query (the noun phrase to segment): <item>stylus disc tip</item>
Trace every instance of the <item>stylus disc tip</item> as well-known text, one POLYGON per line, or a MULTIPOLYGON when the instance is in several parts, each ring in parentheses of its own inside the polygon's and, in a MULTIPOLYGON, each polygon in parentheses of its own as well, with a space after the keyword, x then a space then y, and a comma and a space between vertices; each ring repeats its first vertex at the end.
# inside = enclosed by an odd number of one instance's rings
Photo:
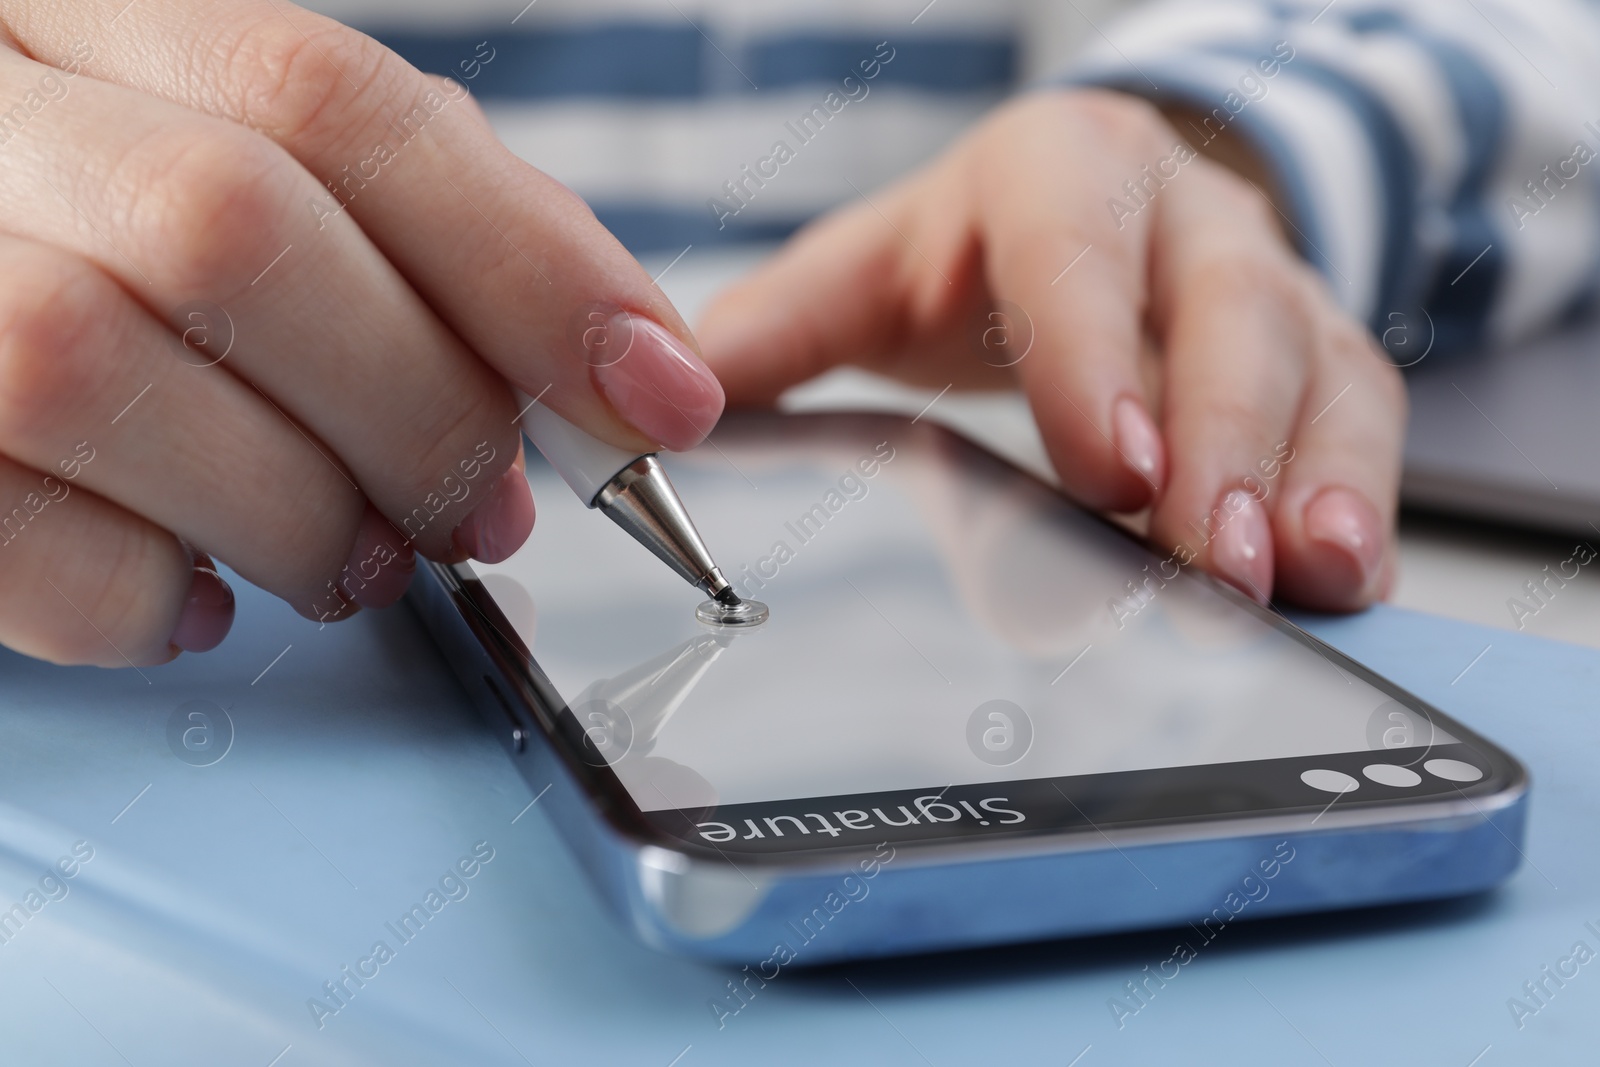
POLYGON ((732 606, 717 600, 706 600, 697 606, 696 615, 701 622, 711 626, 748 628, 757 626, 767 621, 769 614, 768 606, 758 601, 745 599, 732 606))

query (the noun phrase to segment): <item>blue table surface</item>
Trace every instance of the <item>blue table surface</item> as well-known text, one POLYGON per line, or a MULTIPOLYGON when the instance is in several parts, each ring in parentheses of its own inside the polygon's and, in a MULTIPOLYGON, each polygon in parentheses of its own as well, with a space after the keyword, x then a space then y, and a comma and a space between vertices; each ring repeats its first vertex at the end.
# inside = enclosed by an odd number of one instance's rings
POLYGON ((240 622, 221 650, 141 673, 55 668, 0 652, 4 771, 0 781, 0 1063, 89 1065, 524 1064, 1080 1064, 1437 1064, 1596 1063, 1600 965, 1571 959, 1577 942, 1600 952, 1599 863, 1596 846, 1600 720, 1593 712, 1600 653, 1383 607, 1354 618, 1308 620, 1320 635, 1497 740, 1525 760, 1535 779, 1527 862, 1503 890, 1468 900, 1232 925, 1119 1028, 1107 1001, 1171 953, 1176 933, 1155 932, 782 973, 720 1028, 707 1002, 723 993, 729 970, 667 957, 639 946, 612 922, 406 607, 321 629, 239 581, 240 622), (194 767, 173 755, 168 723, 195 699, 227 709, 232 744, 215 764, 194 767), (389 928, 475 848, 491 854, 409 941, 389 928), (322 989, 370 954, 381 938, 393 953, 339 1006, 322 989), (1535 1002, 1522 989, 1546 967, 1578 970, 1535 1002), (75 847, 93 855, 67 880, 46 878, 75 847))

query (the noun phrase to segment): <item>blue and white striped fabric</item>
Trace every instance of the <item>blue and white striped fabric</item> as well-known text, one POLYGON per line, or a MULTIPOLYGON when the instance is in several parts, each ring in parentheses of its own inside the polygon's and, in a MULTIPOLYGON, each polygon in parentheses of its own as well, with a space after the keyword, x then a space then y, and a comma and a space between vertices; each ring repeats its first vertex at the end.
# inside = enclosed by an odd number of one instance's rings
MULTIPOLYGON (((1120 87, 1158 101, 1181 102, 1216 117, 1211 125, 1236 131, 1270 160, 1304 255, 1322 269, 1340 302, 1380 333, 1426 309, 1442 350, 1522 337, 1592 298, 1600 269, 1600 161, 1600 37, 1600 19, 1592 7, 1564 0, 1500 4, 1492 0, 1307 0, 1303 3, 1236 0, 1183 0, 1146 6, 1126 18, 1078 63, 1073 80, 1120 87)), ((1183 132, 1197 142, 1216 133, 1209 129, 1183 132)))
POLYGON ((745 4, 683 0, 555 0, 455 3, 447 16, 430 0, 410 4, 326 0, 315 7, 372 34, 423 69, 463 77, 461 65, 486 40, 495 54, 468 83, 508 147, 584 196, 604 223, 635 253, 781 237, 821 211, 855 195, 851 185, 869 191, 922 162, 1015 88, 1018 77, 1017 17, 1010 1, 938 0, 922 14, 903 0, 768 0, 745 4), (772 159, 778 141, 788 146, 787 162, 772 159))
POLYGON ((1113 87, 1212 116, 1185 135, 1195 144, 1225 128, 1253 144, 1270 163, 1295 241, 1345 307, 1380 333, 1426 312, 1438 350, 1514 340, 1591 300, 1600 276, 1600 13, 1577 0, 1177 0, 1130 6, 1111 0, 772 0, 454 0, 321 0, 311 5, 376 36, 424 69, 464 78, 511 149, 584 195, 607 225, 636 253, 782 236, 819 212, 913 169, 1033 74, 1065 70, 1068 82, 1113 87))

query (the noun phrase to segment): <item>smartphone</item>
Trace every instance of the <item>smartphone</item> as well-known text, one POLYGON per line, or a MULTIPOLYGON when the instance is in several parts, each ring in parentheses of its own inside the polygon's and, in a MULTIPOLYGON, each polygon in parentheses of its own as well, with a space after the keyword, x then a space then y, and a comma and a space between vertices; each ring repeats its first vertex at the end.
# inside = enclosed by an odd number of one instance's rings
MULTIPOLYGON (((733 414, 699 449, 663 459, 707 543, 739 593, 770 605, 770 620, 753 630, 712 629, 695 618, 699 595, 623 532, 581 505, 531 448, 526 471, 540 509, 529 543, 501 565, 429 565, 410 598, 547 813, 623 924, 651 946, 694 956, 773 967, 1160 926, 1185 926, 1201 944, 1236 920, 1481 892, 1510 877, 1520 861, 1529 778, 1505 751, 1189 563, 1232 517, 1224 509, 1196 519, 1175 551, 1144 542, 961 436, 931 423, 884 414, 733 414)), ((1266 500, 1294 455, 1283 448, 1261 462, 1245 489, 1266 500)))

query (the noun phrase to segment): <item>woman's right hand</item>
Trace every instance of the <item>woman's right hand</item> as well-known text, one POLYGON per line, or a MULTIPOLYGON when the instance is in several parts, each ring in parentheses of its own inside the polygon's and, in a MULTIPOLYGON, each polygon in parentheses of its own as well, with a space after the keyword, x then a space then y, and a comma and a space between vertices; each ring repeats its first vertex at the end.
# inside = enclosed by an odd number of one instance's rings
POLYGON ((532 527, 534 507, 520 472, 515 385, 597 436, 626 447, 690 448, 716 423, 724 398, 673 307, 577 197, 500 146, 462 85, 494 58, 489 45, 462 57, 456 83, 430 79, 361 34, 277 0, 0 0, 0 644, 59 663, 146 665, 219 643, 232 621, 233 597, 206 557, 216 557, 311 618, 334 619, 399 599, 415 558, 499 560, 520 546, 532 527))

